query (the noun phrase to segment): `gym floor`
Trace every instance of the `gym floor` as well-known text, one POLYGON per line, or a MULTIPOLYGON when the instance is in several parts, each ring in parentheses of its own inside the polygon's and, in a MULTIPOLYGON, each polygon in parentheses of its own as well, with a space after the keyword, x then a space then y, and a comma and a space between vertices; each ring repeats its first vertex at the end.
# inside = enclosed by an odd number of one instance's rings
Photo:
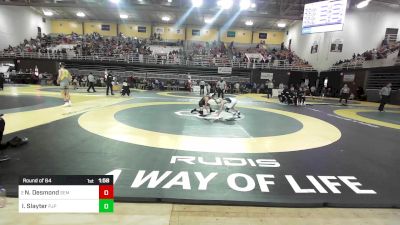
MULTIPOLYGON (((155 202, 228 205, 241 205, 240 209, 248 209, 266 216, 271 208, 243 207, 249 206, 322 207, 376 207, 391 208, 400 206, 400 188, 399 169, 400 154, 398 146, 400 135, 400 106, 387 105, 384 114, 377 111, 377 103, 350 101, 347 107, 339 104, 337 99, 308 98, 305 106, 298 107, 279 104, 276 98, 269 99, 261 94, 249 94, 236 96, 242 119, 235 121, 210 121, 190 115, 190 110, 196 107, 200 98, 197 94, 181 92, 164 92, 133 90, 131 97, 105 96, 104 89, 99 89, 97 93, 87 93, 84 88, 72 91, 72 107, 64 107, 58 87, 22 86, 6 86, 5 90, 0 92, 0 112, 5 114, 6 125, 4 141, 16 136, 29 138, 28 145, 5 151, 11 160, 0 163, 0 183, 6 187, 11 198, 18 195, 18 176, 30 174, 114 174, 116 201, 133 202, 155 202), (166 176, 162 182, 151 189, 146 182, 134 188, 133 184, 141 172, 145 174, 156 171, 166 176), (201 190, 196 172, 205 175, 217 173, 205 189, 201 190), (274 184, 269 186, 268 192, 261 188, 259 174, 273 175, 274 184), (234 173, 236 177, 236 184, 227 182, 234 173), (191 159, 190 163, 179 158, 191 159), (251 189, 252 182, 258 183, 251 189), (243 190, 248 187, 252 190, 243 190)), ((190 209, 203 218, 202 212, 209 210, 206 206, 188 206, 164 204, 157 207, 190 209)), ((225 216, 236 211, 234 207, 220 206, 220 209, 228 209, 225 216)), ((390 212, 393 218, 399 218, 398 211, 381 211, 377 214, 390 212)), ((224 224, 224 222, 207 220, 207 224, 224 224)), ((182 215, 171 210, 170 216, 182 215)), ((172 224, 190 224, 177 221, 172 224)), ((298 209, 299 216, 306 212, 298 209)), ((389 219, 386 224, 396 224, 389 219)), ((307 211, 308 216, 315 211, 307 211)), ((125 207, 132 207, 121 203, 125 207)))

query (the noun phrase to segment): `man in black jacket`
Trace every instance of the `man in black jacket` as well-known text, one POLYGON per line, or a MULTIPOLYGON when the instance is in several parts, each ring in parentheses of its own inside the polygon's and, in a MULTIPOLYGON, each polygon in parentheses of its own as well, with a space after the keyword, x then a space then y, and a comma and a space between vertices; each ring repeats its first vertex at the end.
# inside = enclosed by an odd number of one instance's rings
POLYGON ((5 79, 4 78, 4 74, 2 73, 0 73, 0 89, 3 90, 4 88, 4 83, 5 79))
POLYGON ((109 90, 111 91, 111 95, 114 95, 112 85, 113 80, 113 76, 112 76, 111 72, 110 72, 106 74, 106 80, 105 78, 107 87, 106 93, 107 97, 109 94, 109 90))
POLYGON ((1 150, 3 146, 1 144, 2 140, 5 127, 5 122, 3 118, 2 119, 3 114, 0 114, 0 150, 1 150))
POLYGON ((3 144, 1 143, 3 136, 5 126, 5 122, 2 117, 3 115, 4 114, 0 114, 0 162, 9 160, 10 159, 9 156, 5 155, 3 150, 5 150, 8 146, 8 142, 7 144, 3 144))

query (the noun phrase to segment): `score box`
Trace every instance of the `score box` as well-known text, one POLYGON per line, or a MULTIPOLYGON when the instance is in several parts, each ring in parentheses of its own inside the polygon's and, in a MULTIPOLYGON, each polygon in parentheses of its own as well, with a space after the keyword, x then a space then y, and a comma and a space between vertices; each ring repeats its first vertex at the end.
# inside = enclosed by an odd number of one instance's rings
POLYGON ((40 175, 38 176, 21 176, 19 180, 19 212, 22 213, 109 213, 114 211, 114 198, 113 175, 63 175, 47 176, 40 175))

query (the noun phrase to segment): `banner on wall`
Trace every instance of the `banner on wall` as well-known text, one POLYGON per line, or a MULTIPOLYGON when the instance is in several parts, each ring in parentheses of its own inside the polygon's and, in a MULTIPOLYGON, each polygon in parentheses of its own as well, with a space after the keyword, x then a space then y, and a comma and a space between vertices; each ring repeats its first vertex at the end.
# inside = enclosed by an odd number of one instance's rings
POLYGON ((101 26, 101 30, 104 31, 110 31, 110 25, 108 24, 102 24, 101 26))
POLYGON ((314 41, 312 46, 311 47, 311 54, 317 53, 318 51, 318 42, 316 41, 314 41))
POLYGON ((232 67, 218 67, 218 74, 231 74, 232 72, 232 67))
POLYGON ((331 52, 342 52, 343 48, 343 39, 334 39, 336 40, 332 40, 330 51, 331 52))
POLYGON ((155 27, 155 29, 154 29, 156 34, 163 34, 164 32, 164 27, 155 27))
POLYGON ((266 73, 262 72, 261 75, 260 79, 265 80, 273 80, 273 73, 266 73))
POLYGON ((353 82, 355 79, 355 74, 344 74, 343 78, 343 82, 353 82))
POLYGON ((142 33, 146 33, 147 28, 145 27, 147 26, 138 26, 137 29, 138 27, 138 32, 142 33))

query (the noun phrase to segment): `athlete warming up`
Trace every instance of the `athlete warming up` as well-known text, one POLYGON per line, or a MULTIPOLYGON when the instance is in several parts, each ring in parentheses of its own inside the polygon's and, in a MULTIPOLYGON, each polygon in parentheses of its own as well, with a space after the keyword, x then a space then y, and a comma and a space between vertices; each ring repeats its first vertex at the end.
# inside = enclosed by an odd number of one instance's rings
POLYGON ((70 83, 72 79, 72 76, 71 76, 69 71, 64 68, 66 66, 63 64, 61 64, 61 69, 60 67, 58 74, 57 83, 60 85, 61 91, 62 96, 64 100, 64 106, 71 106, 70 94, 69 87, 70 83))

